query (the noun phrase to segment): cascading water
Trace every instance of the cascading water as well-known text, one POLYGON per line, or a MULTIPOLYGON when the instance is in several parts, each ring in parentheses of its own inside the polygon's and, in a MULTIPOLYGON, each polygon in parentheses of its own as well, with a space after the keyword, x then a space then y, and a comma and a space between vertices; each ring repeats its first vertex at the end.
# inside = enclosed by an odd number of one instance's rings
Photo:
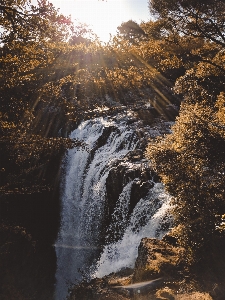
POLYGON ((127 119, 122 116, 120 120, 99 118, 83 122, 69 137, 85 142, 86 146, 69 150, 64 160, 64 176, 62 184, 61 201, 61 226, 55 246, 57 258, 55 300, 61 300, 65 298, 69 284, 76 283, 81 280, 84 273, 90 276, 103 276, 124 267, 133 267, 137 254, 137 248, 142 237, 153 237, 159 234, 160 226, 166 214, 169 204, 169 196, 165 194, 161 183, 155 184, 146 197, 140 200, 129 215, 130 196, 133 184, 140 178, 134 178, 125 183, 117 201, 114 206, 114 211, 110 219, 106 217, 108 209, 107 200, 106 181, 110 171, 116 161, 123 159, 128 153, 138 148, 139 141, 136 124, 127 125, 127 119), (110 243, 109 233, 119 231, 120 238, 110 243))
MULTIPOLYGON (((166 217, 169 218, 171 217, 166 215, 170 207, 170 199, 169 195, 165 194, 163 187, 161 183, 156 183, 145 199, 141 199, 136 206, 128 222, 122 238, 117 242, 105 246, 93 274, 94 277, 102 277, 113 272, 117 272, 123 268, 133 268, 138 252, 138 247, 142 238, 147 237, 156 237, 161 238, 166 231, 160 229, 166 217), (145 216, 145 222, 140 222, 145 216), (155 202, 156 198, 159 202, 155 202)), ((171 221, 167 219, 166 221, 171 221)))

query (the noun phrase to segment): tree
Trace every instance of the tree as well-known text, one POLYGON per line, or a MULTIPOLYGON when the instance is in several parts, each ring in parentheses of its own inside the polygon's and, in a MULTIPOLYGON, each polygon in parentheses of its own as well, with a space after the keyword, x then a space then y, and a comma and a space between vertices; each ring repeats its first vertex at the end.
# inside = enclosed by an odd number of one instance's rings
POLYGON ((159 18, 163 20, 164 28, 170 32, 177 33, 187 36, 197 37, 204 38, 217 44, 223 46, 225 45, 225 30, 224 26, 225 20, 225 4, 223 0, 206 0, 202 1, 190 0, 172 0, 174 1, 166 0, 159 1, 153 0, 149 0, 149 7, 152 14, 159 18))
POLYGON ((220 234, 217 227, 222 216, 225 212, 225 192, 224 188, 225 184, 225 178, 224 174, 225 166, 225 140, 224 97, 223 93, 218 98, 216 107, 212 109, 205 103, 190 104, 184 103, 182 104, 179 117, 172 128, 172 133, 167 136, 149 144, 147 151, 147 155, 152 162, 159 175, 160 175, 168 191, 173 197, 175 225, 179 227, 178 236, 179 244, 185 247, 194 263, 198 263, 203 258, 212 258, 216 252, 218 238, 220 234))
POLYGON ((0 17, 2 29, 0 38, 0 42, 4 44, 17 41, 35 41, 39 42, 43 40, 60 41, 67 39, 71 29, 72 23, 69 17, 65 17, 56 10, 52 4, 46 0, 37 0, 37 6, 32 5, 30 0, 2 0, 0 6, 0 10, 1 14, 0 17))
POLYGON ((59 129, 62 123, 66 124, 68 120, 76 116, 76 108, 71 95, 67 97, 63 94, 63 85, 71 81, 70 74, 78 63, 73 61, 68 69, 68 54, 72 51, 67 42, 68 37, 74 32, 70 19, 61 15, 48 1, 40 0, 37 7, 31 5, 29 1, 3 0, 0 6, 2 26, 0 60, 1 71, 0 76, 0 103, 1 161, 0 166, 1 174, 1 193, 21 192, 21 193, 41 191, 52 187, 53 181, 49 181, 46 171, 54 160, 61 155, 66 148, 77 143, 68 139, 57 137, 59 129))
POLYGON ((119 26, 117 28, 120 36, 124 39, 128 41, 132 44, 137 44, 146 37, 146 35, 144 31, 135 21, 131 20, 124 22, 119 26))
POLYGON ((224 190, 225 150, 224 87, 225 74, 224 61, 224 37, 225 5, 224 1, 188 1, 184 0, 176 1, 157 1, 151 0, 149 4, 151 10, 161 27, 161 40, 158 39, 158 44, 164 45, 164 50, 159 51, 159 66, 166 76, 174 69, 181 70, 181 74, 177 71, 173 76, 175 83, 174 91, 183 97, 179 115, 172 129, 172 133, 148 145, 147 155, 164 182, 166 188, 173 197, 174 210, 173 210, 176 226, 175 230, 178 241, 187 251, 190 259, 186 263, 195 265, 206 259, 211 266, 215 263, 215 258, 220 252, 220 248, 224 241, 224 227, 225 195, 224 190))
POLYGON ((145 34, 146 39, 145 40, 153 39, 156 40, 162 40, 164 37, 164 32, 163 27, 161 23, 161 20, 153 20, 155 21, 142 22, 140 25, 145 34))
POLYGON ((175 91, 186 98, 186 100, 193 102, 200 101, 208 99, 208 103, 214 104, 220 92, 224 90, 224 77, 225 73, 224 62, 224 56, 225 34, 224 30, 225 14, 225 5, 224 1, 215 0, 201 1, 189 1, 185 0, 175 1, 166 1, 168 0, 156 1, 149 1, 150 11, 158 18, 156 22, 162 32, 164 42, 168 46, 163 48, 165 54, 171 48, 169 56, 164 55, 159 63, 161 69, 165 75, 172 73, 176 80, 175 91), (176 72, 174 73, 172 69, 176 70, 180 69, 180 74, 176 72))
POLYGON ((214 43, 207 42, 203 44, 200 48, 193 50, 190 54, 190 59, 193 59, 193 63, 188 65, 189 67, 184 75, 177 79, 175 86, 175 91, 185 96, 186 101, 193 103, 204 101, 207 99, 208 105, 214 106, 216 101, 219 94, 224 91, 225 69, 224 65, 225 55, 224 51, 219 45, 219 47, 214 43))

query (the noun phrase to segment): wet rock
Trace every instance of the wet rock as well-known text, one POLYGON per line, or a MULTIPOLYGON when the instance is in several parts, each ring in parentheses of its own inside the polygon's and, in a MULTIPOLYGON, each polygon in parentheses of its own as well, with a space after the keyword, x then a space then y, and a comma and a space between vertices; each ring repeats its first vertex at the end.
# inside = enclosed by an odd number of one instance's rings
POLYGON ((118 130, 115 126, 107 126, 109 127, 104 127, 102 134, 97 141, 94 148, 91 151, 90 159, 91 158, 92 160, 94 156, 97 149, 98 149, 104 145, 106 144, 107 140, 112 132, 118 130))
POLYGON ((159 290, 156 293, 157 300, 175 300, 175 296, 173 290, 172 290, 167 287, 164 288, 159 290))
POLYGON ((146 197, 150 189, 153 188, 154 184, 153 181, 149 181, 143 182, 139 180, 134 182, 131 189, 130 202, 129 214, 131 214, 137 203, 140 199, 146 197))
POLYGON ((129 182, 133 181, 130 195, 129 208, 129 215, 132 213, 134 208, 141 198, 146 197, 150 189, 153 188, 154 184, 153 180, 158 180, 157 176, 151 168, 147 162, 142 160, 142 154, 137 150, 131 152, 122 160, 116 161, 110 171, 106 180, 106 196, 107 200, 106 207, 106 213, 107 217, 106 220, 106 224, 109 224, 111 221, 111 217, 116 206, 116 204, 123 189, 129 182))

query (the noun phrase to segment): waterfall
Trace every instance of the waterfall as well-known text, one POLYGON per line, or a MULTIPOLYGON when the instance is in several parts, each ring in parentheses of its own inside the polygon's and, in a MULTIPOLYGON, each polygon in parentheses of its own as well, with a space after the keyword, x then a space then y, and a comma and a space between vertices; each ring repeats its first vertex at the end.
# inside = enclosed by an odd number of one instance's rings
POLYGON ((110 220, 106 218, 108 208, 107 201, 106 181, 111 169, 118 160, 122 160, 127 154, 139 147, 139 141, 137 130, 137 126, 134 122, 127 126, 127 118, 121 117, 118 121, 118 115, 116 120, 115 118, 107 119, 99 118, 82 122, 80 126, 71 133, 70 137, 84 142, 86 146, 68 150, 63 163, 63 176, 61 190, 61 225, 55 245, 57 260, 55 299, 60 300, 64 299, 69 285, 79 282, 84 274, 90 278, 94 276, 101 276, 128 266, 133 267, 137 254, 137 248, 141 238, 146 236, 153 237, 160 234, 160 225, 164 219, 169 206, 169 196, 165 194, 162 184, 157 182, 146 196, 138 202, 133 211, 129 214, 130 197, 133 184, 139 180, 139 178, 130 179, 125 183, 114 208, 114 211, 110 217, 111 223, 107 224, 110 220), (110 243, 109 232, 120 232, 120 239, 110 243))
POLYGON ((93 277, 102 277, 111 273, 116 272, 126 267, 133 268, 138 251, 138 247, 142 238, 147 237, 156 237, 161 238, 166 231, 160 230, 162 224, 167 218, 170 219, 167 213, 170 207, 170 197, 164 191, 162 183, 156 183, 145 199, 141 199, 136 206, 132 214, 128 223, 122 239, 117 242, 105 246, 93 274, 93 277), (140 221, 144 217, 146 217, 145 222, 141 224, 140 221), (160 202, 155 203, 156 198, 160 202))

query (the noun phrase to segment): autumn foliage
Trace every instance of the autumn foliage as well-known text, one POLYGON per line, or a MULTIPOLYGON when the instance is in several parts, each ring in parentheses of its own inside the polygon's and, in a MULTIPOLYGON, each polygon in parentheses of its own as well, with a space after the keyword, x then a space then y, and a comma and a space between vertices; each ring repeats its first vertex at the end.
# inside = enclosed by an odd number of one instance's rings
POLYGON ((164 63, 160 63, 160 67, 167 72, 173 67, 182 70, 175 80, 174 91, 183 97, 179 116, 171 129, 171 134, 150 143, 146 153, 151 160, 155 168, 161 177, 167 189, 173 197, 175 223, 177 227, 174 231, 179 244, 187 248, 187 265, 195 265, 204 261, 216 268, 216 260, 221 262, 220 268, 224 267, 222 262, 220 249, 224 239, 224 229, 225 195, 224 191, 225 181, 225 151, 224 84, 225 80, 224 55, 224 1, 150 1, 149 4, 151 9, 159 18, 166 41, 174 44, 171 60, 163 59, 164 63))
POLYGON ((53 188, 54 182, 48 180, 48 170, 67 148, 75 146, 86 147, 81 142, 68 140, 68 132, 82 120, 90 117, 93 109, 106 106, 113 109, 122 105, 132 105, 141 100, 150 104, 166 118, 166 108, 171 104, 179 107, 181 101, 180 113, 173 126, 171 134, 150 143, 146 153, 172 196, 175 207, 174 214, 179 243, 188 249, 192 261, 198 261, 204 249, 214 249, 223 235, 225 208, 224 192, 225 152, 225 97, 224 93, 225 71, 224 63, 225 57, 224 45, 225 41, 224 19, 225 5, 223 0, 191 1, 176 0, 149 1, 149 8, 155 20, 139 24, 131 20, 118 26, 118 34, 105 45, 101 45, 90 29, 81 24, 75 26, 68 17, 63 16, 50 2, 40 0, 36 7, 27 0, 2 0, 0 6, 2 28, 0 52, 0 130, 1 156, 0 171, 1 183, 0 190, 1 194, 14 193, 31 193, 53 188))

